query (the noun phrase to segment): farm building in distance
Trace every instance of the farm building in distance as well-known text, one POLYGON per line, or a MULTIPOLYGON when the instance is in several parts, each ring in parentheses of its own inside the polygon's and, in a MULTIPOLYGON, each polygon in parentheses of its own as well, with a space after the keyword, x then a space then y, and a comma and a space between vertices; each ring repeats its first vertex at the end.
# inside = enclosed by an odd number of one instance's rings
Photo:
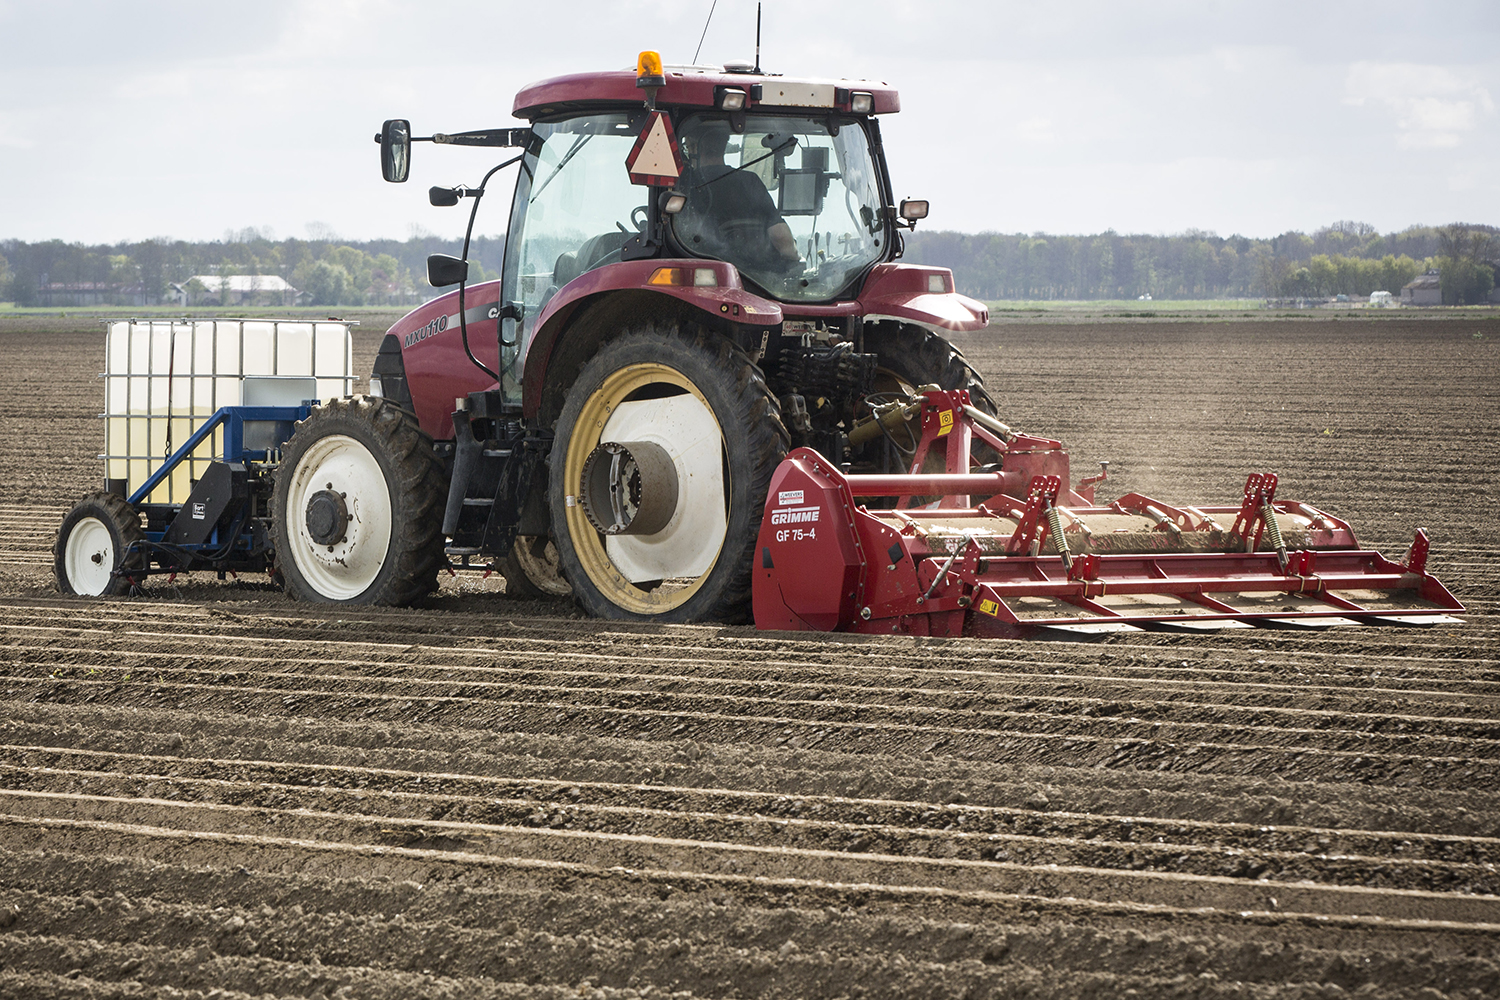
POLYGON ((1442 295, 1440 285, 1440 275, 1438 270, 1432 269, 1414 279, 1401 289, 1400 298, 1402 306, 1442 305, 1442 295))
POLYGON ((144 287, 140 282, 128 285, 119 283, 84 281, 66 282, 54 282, 44 281, 37 286, 35 304, 44 307, 75 307, 108 305, 123 306, 142 306, 154 304, 148 300, 144 287))
POLYGON ((199 304, 209 298, 221 306, 239 305, 296 305, 299 291, 278 275, 196 275, 181 285, 172 286, 182 296, 182 305, 199 304), (202 291, 198 291, 193 282, 201 286, 202 291))

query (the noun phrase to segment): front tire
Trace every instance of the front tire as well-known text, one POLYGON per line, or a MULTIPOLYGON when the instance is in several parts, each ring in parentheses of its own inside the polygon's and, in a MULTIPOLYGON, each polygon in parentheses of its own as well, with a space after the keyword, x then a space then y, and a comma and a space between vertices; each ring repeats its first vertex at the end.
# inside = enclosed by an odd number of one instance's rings
POLYGON ((946 390, 966 389, 974 406, 998 417, 996 404, 984 386, 983 379, 973 370, 960 350, 938 334, 914 325, 883 322, 866 329, 864 350, 879 355, 875 391, 897 391, 914 389, 926 384, 935 384, 946 390))
POLYGON ((571 587, 561 574, 556 544, 547 536, 517 536, 503 565, 507 596, 527 600, 548 600, 571 596, 571 587))
POLYGON ((407 605, 437 588, 437 574, 444 564, 442 517, 446 493, 442 466, 428 437, 411 413, 381 398, 359 396, 325 403, 297 426, 277 471, 273 504, 273 536, 278 567, 290 596, 311 602, 368 605, 407 605))
POLYGON ((789 439, 762 373, 727 339, 691 326, 646 325, 627 331, 604 346, 584 367, 569 390, 557 427, 552 455, 549 500, 560 565, 581 608, 596 617, 664 622, 745 621, 749 618, 751 560, 772 473, 786 454, 789 439), (586 500, 606 467, 616 476, 617 518, 624 508, 654 529, 646 533, 605 534, 586 500), (634 442, 657 457, 655 481, 670 498, 670 517, 640 506, 644 468, 612 461, 609 447, 634 442))
MULTIPOLYGON (((914 325, 883 322, 866 329, 864 350, 880 357, 872 396, 896 398, 909 396, 922 386, 934 384, 945 390, 967 390, 972 406, 998 418, 997 406, 986 389, 982 379, 959 350, 938 334, 914 325)), ((909 470, 898 462, 892 465, 889 457, 873 446, 866 449, 867 454, 854 456, 856 463, 863 462, 881 472, 905 474, 909 470)), ((973 450, 974 459, 981 467, 999 461, 1000 457, 989 445, 976 441, 973 450)), ((908 422, 905 432, 898 435, 898 443, 914 445, 921 439, 920 418, 908 422)), ((942 473, 945 468, 942 458, 937 452, 931 452, 924 472, 942 473)))
POLYGON ((63 520, 54 545, 54 568, 57 586, 61 593, 82 596, 126 596, 134 584, 129 575, 129 569, 141 566, 141 555, 131 553, 132 546, 144 538, 138 512, 121 496, 97 491, 73 507, 63 520))

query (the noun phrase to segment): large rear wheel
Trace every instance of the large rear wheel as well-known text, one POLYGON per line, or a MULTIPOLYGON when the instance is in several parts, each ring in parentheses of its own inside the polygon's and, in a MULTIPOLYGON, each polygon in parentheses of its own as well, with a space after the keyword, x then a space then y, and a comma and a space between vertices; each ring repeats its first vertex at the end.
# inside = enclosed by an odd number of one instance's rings
POLYGON ((360 396, 325 403, 299 424, 286 446, 276 479, 273 503, 275 555, 288 592, 298 599, 326 603, 406 605, 436 588, 438 571, 444 565, 442 519, 445 496, 443 469, 434 452, 431 437, 421 431, 414 416, 393 403, 376 397, 360 396))
POLYGON ((738 348, 722 337, 690 327, 646 325, 626 332, 607 344, 586 364, 570 389, 558 422, 551 461, 550 504, 560 564, 582 609, 595 616, 671 622, 749 620, 751 559, 771 476, 788 449, 777 405, 760 372, 738 348))

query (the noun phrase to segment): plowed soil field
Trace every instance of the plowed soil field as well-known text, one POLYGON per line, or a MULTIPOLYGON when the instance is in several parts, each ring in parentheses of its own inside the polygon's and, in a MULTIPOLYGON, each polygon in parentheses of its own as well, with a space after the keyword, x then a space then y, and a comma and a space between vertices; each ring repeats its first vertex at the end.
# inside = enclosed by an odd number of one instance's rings
MULTIPOLYGON (((519 602, 474 577, 450 579, 427 607, 406 611, 297 606, 265 584, 196 578, 125 601, 64 600, 51 591, 49 540, 66 507, 100 480, 102 332, 92 319, 0 320, 0 997, 1271 997, 1497 997, 1500 984, 1500 319, 1397 317, 1367 319, 1001 324, 960 341, 1015 426, 1069 442, 1077 478, 1097 459, 1112 460, 1103 498, 1134 490, 1185 503, 1235 502, 1248 471, 1278 471, 1281 491, 1350 520, 1364 542, 1396 557, 1420 526, 1433 534, 1432 568, 1469 607, 1462 625, 1131 634, 1094 642, 855 639, 704 626, 643 627, 582 620, 567 603, 519 602)), ((359 369, 368 371, 380 324, 358 337, 359 369)))

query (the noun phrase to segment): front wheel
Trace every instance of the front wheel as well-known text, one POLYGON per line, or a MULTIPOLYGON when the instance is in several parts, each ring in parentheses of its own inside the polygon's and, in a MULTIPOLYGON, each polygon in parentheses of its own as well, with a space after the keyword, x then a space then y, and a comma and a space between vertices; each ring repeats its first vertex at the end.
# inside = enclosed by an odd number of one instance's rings
POLYGON ((668 622, 748 620, 752 554, 772 473, 787 452, 788 440, 776 403, 761 374, 741 350, 722 337, 692 327, 646 325, 627 331, 604 346, 585 366, 568 392, 557 426, 552 456, 549 499, 560 564, 582 609, 597 617, 668 622))
MULTIPOLYGON (((925 385, 935 385, 944 390, 966 390, 974 407, 998 417, 996 404, 986 389, 982 379, 959 350, 938 334, 914 325, 883 322, 866 329, 865 350, 880 356, 871 398, 881 401, 909 398, 925 385)), ((886 473, 906 473, 921 434, 920 418, 915 418, 853 457, 857 468, 886 473)), ((999 462, 1000 456, 988 445, 976 440, 972 452, 978 467, 999 462)), ((930 452, 923 472, 940 473, 946 469, 941 453, 930 452)))
POLYGON ((326 603, 406 605, 436 588, 437 574, 444 563, 442 521, 446 493, 442 468, 429 436, 421 431, 414 416, 393 403, 376 397, 360 396, 325 403, 297 426, 277 471, 273 501, 274 537, 277 565, 289 594, 301 600, 326 603))
POLYGON ((517 536, 504 562, 502 571, 506 584, 506 596, 530 600, 563 598, 572 594, 571 587, 561 573, 556 545, 552 538, 545 536, 517 536))
POLYGON ((62 593, 83 596, 125 596, 133 584, 129 570, 142 564, 141 556, 131 553, 132 546, 144 538, 139 513, 123 498, 114 494, 98 492, 91 494, 72 508, 61 525, 54 546, 54 565, 57 587, 62 593))

